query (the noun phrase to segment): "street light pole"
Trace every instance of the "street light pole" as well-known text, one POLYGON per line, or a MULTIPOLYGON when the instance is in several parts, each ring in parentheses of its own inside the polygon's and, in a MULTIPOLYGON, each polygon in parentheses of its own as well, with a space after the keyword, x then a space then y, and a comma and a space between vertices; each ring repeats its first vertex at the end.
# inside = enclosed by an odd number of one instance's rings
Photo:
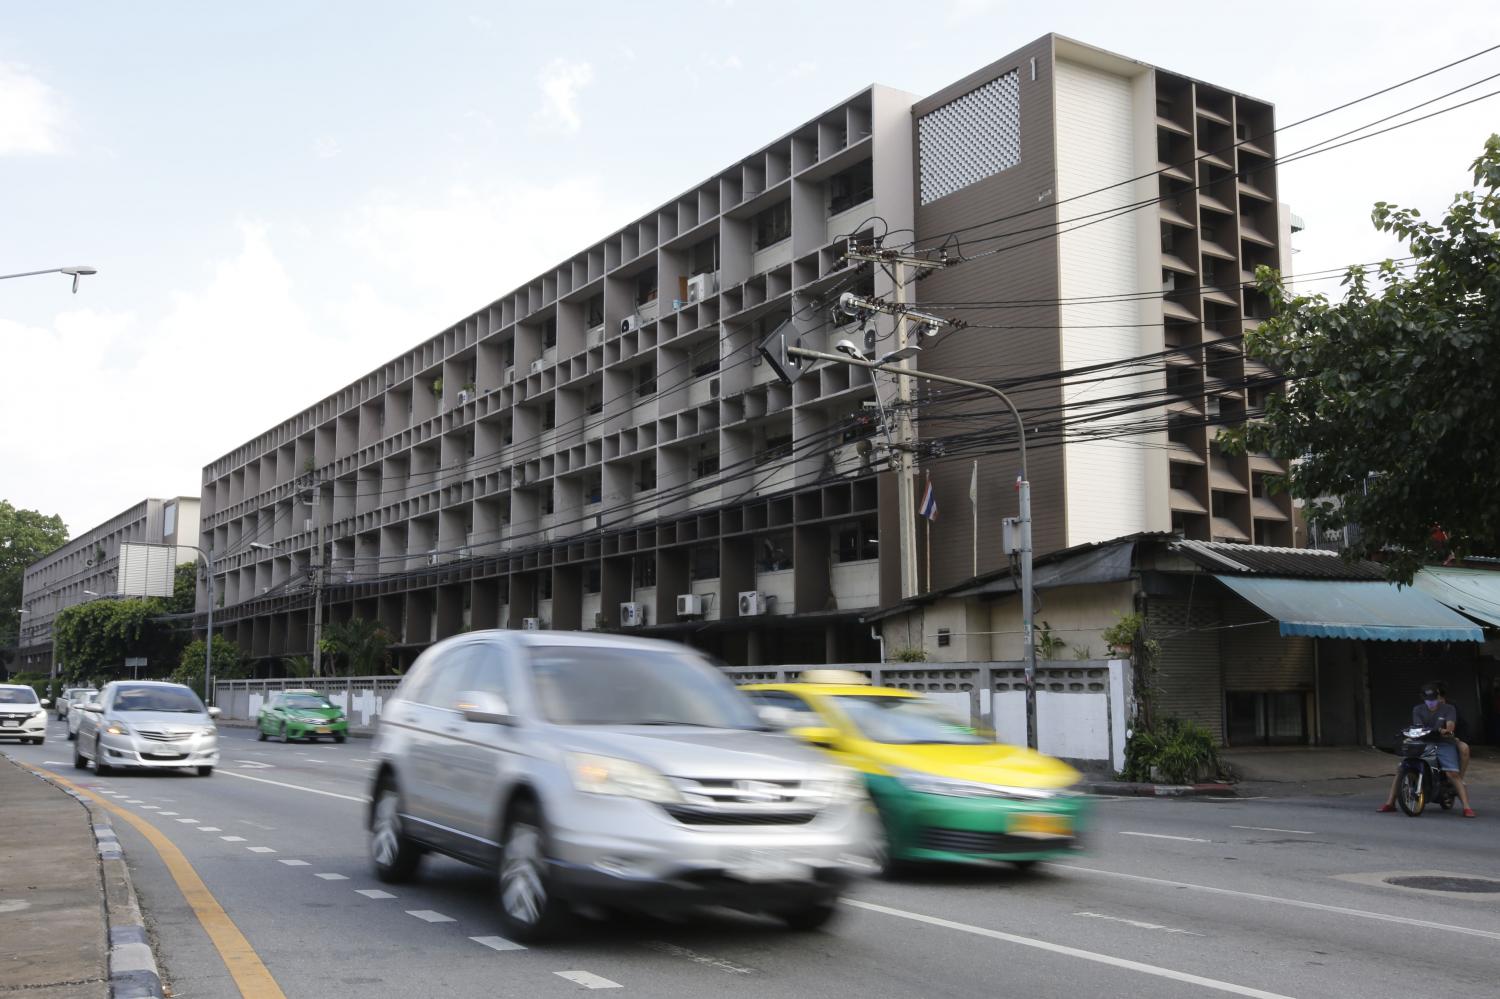
POLYGON ((76 295, 80 277, 98 273, 95 268, 86 266, 70 266, 0 275, 0 280, 56 273, 60 273, 73 276, 72 291, 76 295))
POLYGON ((1033 615, 1032 574, 1033 549, 1031 535, 1030 491, 1024 422, 1011 399, 1001 389, 982 383, 908 368, 902 364, 890 363, 896 353, 902 354, 901 361, 919 348, 907 347, 876 361, 850 355, 830 353, 789 345, 784 349, 788 358, 830 361, 908 377, 954 385, 987 393, 997 398, 1009 409, 1017 428, 1021 469, 1021 479, 1018 487, 1019 513, 1017 520, 1020 536, 1017 541, 1021 563, 1021 583, 1023 634, 1026 651, 1025 670, 1026 692, 1027 745, 1034 750, 1038 747, 1036 705, 1036 651, 1033 615))

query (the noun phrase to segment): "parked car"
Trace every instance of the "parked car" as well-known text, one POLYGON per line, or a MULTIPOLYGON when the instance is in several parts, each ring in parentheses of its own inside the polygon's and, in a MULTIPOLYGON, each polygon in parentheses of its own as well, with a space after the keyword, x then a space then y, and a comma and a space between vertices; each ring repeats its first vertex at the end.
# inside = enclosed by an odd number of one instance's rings
POLYGON ((257 716, 260 742, 271 736, 279 736, 284 743, 293 739, 316 739, 327 736, 337 743, 345 742, 348 730, 348 722, 342 710, 334 705, 322 694, 312 690, 288 690, 269 692, 257 716))
POLYGON ((105 685, 97 701, 77 706, 82 713, 75 743, 73 766, 84 770, 92 761, 96 774, 103 777, 119 768, 195 768, 199 776, 210 776, 219 758, 217 728, 213 720, 219 713, 219 708, 206 708, 192 688, 176 683, 152 681, 114 681, 105 685))
POLYGON ((89 687, 72 687, 64 690, 56 700, 55 708, 58 721, 66 719, 73 703, 79 699, 79 695, 91 691, 97 693, 97 688, 89 687))
POLYGON ((1081 775, 1066 763, 1023 747, 1001 744, 952 717, 937 702, 909 690, 871 686, 861 674, 828 676, 833 682, 754 684, 740 688, 763 710, 761 716, 862 771, 884 837, 876 852, 887 871, 906 861, 980 862, 1007 861, 1023 866, 1076 852, 1086 819, 1085 798, 1071 789, 1081 775))
POLYGON ((98 689, 89 689, 73 693, 73 706, 67 715, 66 722, 68 729, 68 741, 76 740, 80 723, 86 712, 80 709, 83 705, 97 703, 100 695, 98 689))
POLYGON ((514 941, 534 940, 557 930, 573 904, 606 902, 624 909, 722 905, 774 914, 793 928, 812 929, 829 920, 847 883, 870 864, 859 852, 870 836, 867 806, 858 776, 764 725, 728 680, 692 649, 665 642, 561 632, 491 631, 455 636, 424 651, 384 706, 371 753, 377 758, 368 821, 374 873, 385 882, 409 879, 426 851, 438 851, 494 871, 504 934, 514 941))
POLYGON ((0 684, 0 739, 13 739, 38 745, 44 744, 47 724, 46 709, 51 702, 47 699, 38 697, 34 689, 29 686, 16 684, 0 684))

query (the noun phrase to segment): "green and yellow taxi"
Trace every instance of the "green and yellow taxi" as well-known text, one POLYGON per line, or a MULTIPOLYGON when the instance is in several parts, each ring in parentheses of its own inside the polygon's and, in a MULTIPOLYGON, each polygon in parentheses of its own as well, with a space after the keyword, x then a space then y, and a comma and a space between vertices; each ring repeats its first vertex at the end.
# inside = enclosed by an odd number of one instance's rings
POLYGON ((1064 762, 1029 749, 1001 743, 955 719, 935 701, 912 691, 870 686, 862 675, 843 671, 807 671, 803 682, 747 685, 739 688, 759 706, 763 717, 862 773, 885 840, 873 851, 886 870, 905 862, 1011 862, 1023 866, 1077 852, 1087 819, 1085 798, 1072 790, 1081 775, 1064 762))
POLYGON ((293 739, 310 740, 327 737, 338 743, 344 743, 348 732, 348 723, 343 711, 334 705, 322 694, 312 690, 285 690, 268 693, 258 715, 259 740, 264 741, 273 736, 279 737, 284 743, 293 739))

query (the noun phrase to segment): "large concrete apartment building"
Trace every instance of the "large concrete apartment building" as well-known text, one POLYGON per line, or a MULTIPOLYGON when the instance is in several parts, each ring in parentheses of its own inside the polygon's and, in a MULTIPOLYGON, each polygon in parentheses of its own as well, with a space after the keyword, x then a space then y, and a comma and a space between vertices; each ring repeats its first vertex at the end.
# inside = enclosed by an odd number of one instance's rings
POLYGON ((199 537, 199 497, 146 498, 123 512, 71 539, 68 543, 26 568, 23 577, 23 595, 16 657, 12 666, 17 672, 50 673, 54 664, 53 627, 57 614, 68 607, 116 594, 121 544, 194 545, 199 537))
MULTIPOLYGON (((1262 485, 1280 466, 1265 456, 1228 459, 1212 443, 1214 421, 1239 419, 1259 405, 1235 339, 1267 306, 1247 281, 1257 263, 1283 264, 1288 235, 1278 210, 1271 105, 1049 34, 927 98, 873 85, 806 122, 204 467, 201 544, 215 553, 219 627, 257 658, 309 650, 316 538, 326 531, 328 617, 379 619, 405 660, 431 641, 474 627, 629 628, 684 639, 737 663, 871 660, 878 648, 860 614, 899 599, 897 495, 872 379, 847 365, 823 365, 788 387, 758 358, 756 344, 786 321, 814 348, 867 335, 828 308, 841 292, 889 297, 894 286, 884 269, 843 259, 849 236, 948 251, 952 265, 917 282, 911 296, 926 311, 965 318, 969 327, 928 340, 918 368, 1012 383, 1034 429, 1031 464, 1040 551, 1142 531, 1178 530, 1188 538, 1289 542, 1291 510, 1262 485), (1112 381, 1058 373, 1153 354, 1112 381), (1117 395, 1149 393, 1146 406, 1123 413, 1117 395)), ((947 586, 972 572, 967 496, 971 458, 953 436, 1009 424, 983 404, 919 392, 920 438, 952 452, 922 457, 946 512, 933 526, 931 587, 947 586)), ((979 572, 1000 567, 998 521, 1014 512, 1014 435, 980 452, 979 572)), ((889 346, 889 319, 877 319, 872 336, 889 346)), ((881 380, 886 416, 895 393, 881 380)))

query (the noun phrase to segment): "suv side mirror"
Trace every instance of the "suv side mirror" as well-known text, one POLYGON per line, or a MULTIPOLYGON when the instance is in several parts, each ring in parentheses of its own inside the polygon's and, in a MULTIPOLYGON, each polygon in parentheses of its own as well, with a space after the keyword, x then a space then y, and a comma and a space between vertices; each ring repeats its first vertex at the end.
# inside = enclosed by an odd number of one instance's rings
POLYGON ((220 708, 216 706, 209 706, 206 711, 211 718, 219 718, 222 712, 220 708))
POLYGON ((815 746, 823 748, 835 748, 839 734, 836 728, 825 726, 809 726, 790 729, 788 733, 815 746))
POLYGON ((516 720, 503 697, 491 691, 466 691, 459 694, 454 705, 464 716, 467 721, 478 723, 508 726, 516 724, 516 720))
POLYGON ((50 699, 46 698, 40 698, 39 700, 40 706, 44 708, 49 707, 52 703, 50 699))

